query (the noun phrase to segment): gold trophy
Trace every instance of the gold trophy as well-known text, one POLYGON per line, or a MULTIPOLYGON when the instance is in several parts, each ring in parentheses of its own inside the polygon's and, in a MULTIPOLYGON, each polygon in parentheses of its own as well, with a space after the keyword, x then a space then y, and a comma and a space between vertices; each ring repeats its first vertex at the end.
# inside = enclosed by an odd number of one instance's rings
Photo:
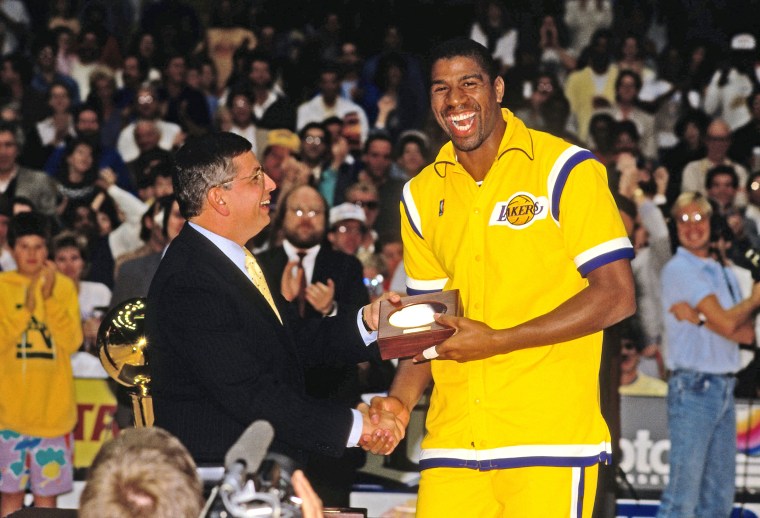
POLYGON ((106 314, 99 328, 97 339, 98 354, 103 367, 112 379, 127 387, 132 401, 135 423, 135 427, 148 427, 153 425, 154 417, 150 385, 151 378, 147 355, 148 344, 144 332, 144 322, 146 303, 144 298, 134 298, 121 303, 106 314))

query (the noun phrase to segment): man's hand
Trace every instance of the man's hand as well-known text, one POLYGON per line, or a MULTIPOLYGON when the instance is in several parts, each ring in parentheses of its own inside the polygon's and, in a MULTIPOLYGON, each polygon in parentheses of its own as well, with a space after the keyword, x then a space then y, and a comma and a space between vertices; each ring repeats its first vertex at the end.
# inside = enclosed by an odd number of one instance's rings
POLYGON ((117 176, 115 172, 109 167, 101 168, 98 174, 98 178, 95 183, 105 191, 107 191, 111 186, 116 184, 117 180, 117 176))
MULTIPOLYGON (((371 423, 375 425, 379 425, 382 417, 388 413, 394 416, 397 429, 403 438, 410 419, 410 410, 405 407, 401 401, 394 397, 390 396, 385 397, 379 396, 374 396, 371 401, 371 405, 369 408, 369 415, 371 423)), ((375 453, 385 447, 387 447, 384 437, 370 434, 363 434, 359 444, 364 449, 375 453)), ((391 453, 396 446, 395 443, 385 454, 391 453)))
POLYGON ((639 172, 636 164, 636 160, 631 153, 624 152, 619 155, 616 163, 616 167, 620 173, 619 188, 619 193, 625 197, 632 198, 635 190, 638 186, 639 176, 639 172))
POLYGON ((172 142, 172 148, 174 149, 178 149, 183 146, 187 136, 187 134, 183 132, 179 132, 175 137, 172 142))
POLYGON ((419 362, 436 359, 441 360, 453 360, 461 362, 484 359, 501 353, 496 346, 496 337, 495 330, 481 322, 462 317, 458 317, 442 314, 436 314, 435 318, 438 323, 455 329, 455 334, 440 344, 430 348, 414 357, 413 362, 419 362))
POLYGON ((55 263, 50 260, 46 260, 45 265, 40 273, 41 292, 44 299, 49 299, 52 295, 55 283, 55 274, 57 270, 55 263))
POLYGON ((669 181, 670 176, 668 170, 664 166, 660 166, 655 169, 653 174, 653 178, 655 182, 657 189, 657 193, 660 194, 665 195, 669 181))
POLYGON ((31 282, 27 288, 25 300, 25 306, 30 313, 34 313, 36 306, 36 296, 35 298, 36 287, 40 276, 36 276, 31 279, 31 282))
POLYGON ((310 484, 304 473, 300 470, 295 470, 291 479, 296 496, 302 500, 301 511, 304 518, 323 518, 323 505, 321 500, 310 484))
POLYGON ((699 311, 696 309, 691 307, 688 303, 682 301, 674 304, 670 307, 669 312, 673 314, 678 321, 687 321, 698 326, 700 324, 699 311))
POLYGON ((347 140, 344 138, 339 136, 332 145, 332 149, 331 150, 333 159, 332 160, 332 168, 337 172, 345 160, 349 153, 349 146, 347 140))
POLYGON ((297 297, 300 290, 301 279, 305 273, 302 267, 300 267, 297 260, 295 260, 287 263, 283 271, 281 282, 281 294, 287 301, 291 302, 297 297))
POLYGON ((373 331, 377 330, 379 325, 380 303, 385 300, 394 305, 400 305, 401 296, 394 292, 386 292, 369 304, 362 308, 364 321, 368 324, 373 331))
POLYGON ((306 291, 305 295, 306 301, 312 305, 316 310, 324 315, 328 314, 333 306, 334 298, 335 286, 332 279, 328 279, 326 284, 319 282, 306 286, 306 291))
POLYGON ((374 409, 370 416, 370 407, 363 402, 356 407, 361 412, 363 417, 363 424, 362 435, 359 444, 362 448, 374 454, 379 454, 386 455, 393 451, 405 434, 406 423, 402 423, 395 414, 379 407, 374 409))

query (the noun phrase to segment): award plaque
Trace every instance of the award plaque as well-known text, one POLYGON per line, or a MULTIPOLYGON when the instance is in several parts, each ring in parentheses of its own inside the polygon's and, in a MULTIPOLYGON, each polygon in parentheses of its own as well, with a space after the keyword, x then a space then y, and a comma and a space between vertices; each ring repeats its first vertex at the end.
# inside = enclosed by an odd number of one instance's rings
POLYGON ((381 302, 378 335, 378 344, 382 359, 389 359, 413 357, 429 347, 439 344, 454 333, 454 329, 440 324, 434 320, 434 313, 442 313, 455 316, 461 316, 461 308, 458 289, 434 293, 403 297, 399 305, 394 305, 386 301, 381 302))

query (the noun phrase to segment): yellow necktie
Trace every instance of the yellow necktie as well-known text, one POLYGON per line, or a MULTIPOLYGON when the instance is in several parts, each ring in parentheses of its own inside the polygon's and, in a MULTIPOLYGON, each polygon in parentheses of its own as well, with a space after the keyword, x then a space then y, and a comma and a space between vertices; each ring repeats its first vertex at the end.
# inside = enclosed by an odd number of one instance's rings
POLYGON ((261 269, 252 253, 247 248, 243 247, 245 254, 245 266, 250 278, 255 286, 264 297, 282 324, 282 319, 275 304, 261 269))

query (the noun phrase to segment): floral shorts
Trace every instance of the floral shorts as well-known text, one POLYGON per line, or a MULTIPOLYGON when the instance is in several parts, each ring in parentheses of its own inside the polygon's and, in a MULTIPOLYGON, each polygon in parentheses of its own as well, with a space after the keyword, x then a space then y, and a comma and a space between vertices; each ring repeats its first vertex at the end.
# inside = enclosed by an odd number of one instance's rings
POLYGON ((73 433, 51 438, 28 436, 9 430, 0 430, 0 492, 7 493, 23 492, 30 486, 33 494, 41 496, 54 496, 71 491, 73 487, 73 471, 72 456, 74 444, 73 433))

